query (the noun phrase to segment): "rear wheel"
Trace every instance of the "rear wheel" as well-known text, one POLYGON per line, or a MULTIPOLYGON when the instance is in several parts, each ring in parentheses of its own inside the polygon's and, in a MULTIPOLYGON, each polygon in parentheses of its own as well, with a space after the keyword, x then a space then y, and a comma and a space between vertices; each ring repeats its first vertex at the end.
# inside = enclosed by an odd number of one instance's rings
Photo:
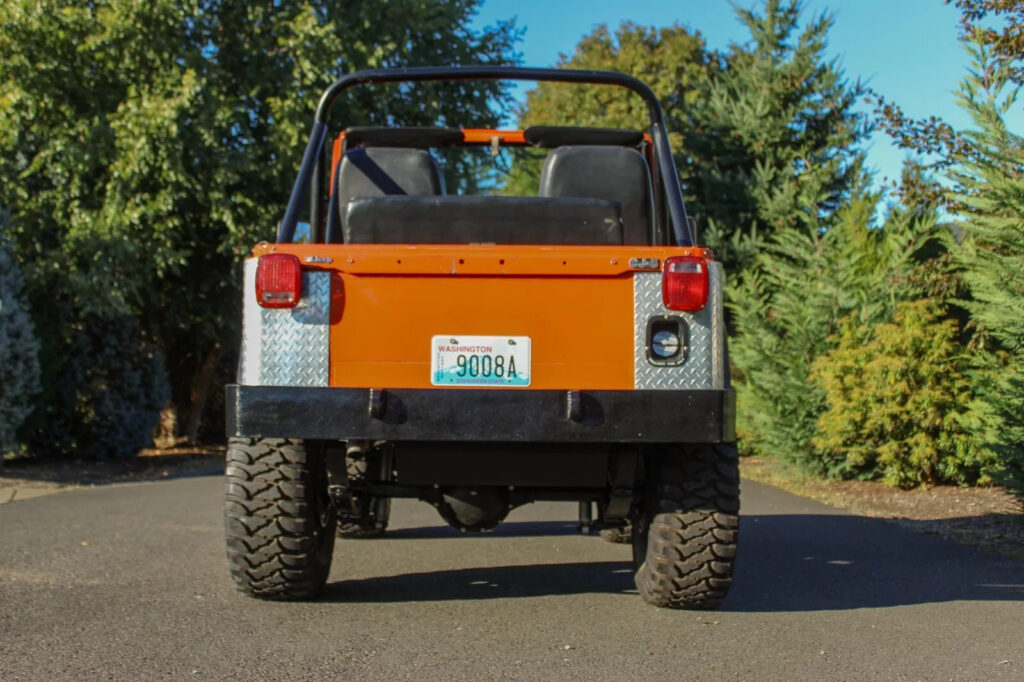
POLYGON ((738 458, 733 446, 709 445, 691 449, 675 448, 660 454, 652 464, 651 481, 645 494, 643 508, 634 526, 633 549, 636 585, 642 598, 653 605, 672 608, 699 609, 717 608, 725 597, 730 586, 737 547, 739 527, 739 495, 738 458))
POLYGON ((328 494, 327 471, 321 451, 314 447, 307 448, 301 440, 231 438, 227 453, 225 519, 227 553, 231 574, 239 590, 257 598, 283 600, 311 599, 322 590, 330 570, 334 541, 335 510, 328 494))

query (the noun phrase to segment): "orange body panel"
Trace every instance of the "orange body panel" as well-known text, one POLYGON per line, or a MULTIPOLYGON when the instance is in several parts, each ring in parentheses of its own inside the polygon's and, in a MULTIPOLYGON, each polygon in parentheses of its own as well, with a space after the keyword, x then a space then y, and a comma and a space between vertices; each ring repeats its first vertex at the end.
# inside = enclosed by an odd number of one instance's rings
POLYGON ((430 388, 431 337, 435 335, 529 336, 532 347, 531 389, 628 390, 634 387, 633 269, 629 259, 695 255, 711 258, 710 251, 700 248, 625 246, 566 247, 557 246, 345 245, 258 245, 254 256, 272 252, 296 254, 305 268, 333 272, 330 343, 330 386, 347 387, 430 388))
POLYGON ((342 274, 343 311, 331 329, 330 385, 360 387, 430 388, 431 337, 435 335, 457 336, 482 335, 530 337, 532 346, 532 389, 629 389, 633 387, 633 301, 632 278, 628 275, 594 278, 570 277, 561 278, 485 276, 455 277, 440 275, 394 276, 342 274))
POLYGON ((628 261, 634 258, 657 258, 662 261, 669 256, 699 256, 713 261, 712 251, 702 247, 638 246, 486 245, 317 244, 276 244, 262 242, 253 248, 252 255, 256 257, 269 253, 287 253, 296 255, 306 269, 361 274, 388 274, 399 275, 422 274, 479 275, 608 276, 634 272, 628 261))

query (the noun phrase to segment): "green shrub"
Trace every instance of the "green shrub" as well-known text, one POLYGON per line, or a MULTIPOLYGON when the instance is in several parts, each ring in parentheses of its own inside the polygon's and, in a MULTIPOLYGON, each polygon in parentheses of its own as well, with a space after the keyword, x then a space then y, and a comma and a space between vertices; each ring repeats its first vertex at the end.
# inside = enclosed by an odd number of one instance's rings
POLYGON ((132 457, 139 449, 152 445, 152 432, 159 420, 160 411, 167 403, 170 393, 162 358, 155 346, 142 337, 135 322, 130 318, 106 319, 87 317, 77 321, 66 321, 65 346, 54 351, 52 366, 48 366, 50 393, 23 428, 30 453, 36 456, 102 459, 132 457))
POLYGON ((898 303, 891 322, 869 325, 847 316, 838 337, 838 346, 815 361, 810 378, 823 386, 828 407, 817 422, 818 434, 811 441, 824 457, 833 459, 832 471, 848 477, 879 478, 891 485, 903 487, 936 483, 972 484, 989 482, 993 460, 982 448, 974 428, 972 381, 964 372, 965 362, 955 320, 943 319, 942 307, 931 299, 898 303))
POLYGON ((750 269, 740 274, 738 283, 726 289, 736 335, 729 340, 738 396, 738 428, 744 452, 779 457, 814 475, 843 475, 833 469, 835 458, 823 457, 811 440, 817 435, 818 421, 827 408, 826 397, 820 385, 810 377, 814 361, 834 348, 842 319, 848 315, 866 325, 889 319, 897 301, 920 297, 923 288, 922 261, 931 258, 937 232, 934 206, 893 207, 879 229, 870 225, 880 197, 862 190, 850 198, 829 228, 781 228, 764 244, 750 269))

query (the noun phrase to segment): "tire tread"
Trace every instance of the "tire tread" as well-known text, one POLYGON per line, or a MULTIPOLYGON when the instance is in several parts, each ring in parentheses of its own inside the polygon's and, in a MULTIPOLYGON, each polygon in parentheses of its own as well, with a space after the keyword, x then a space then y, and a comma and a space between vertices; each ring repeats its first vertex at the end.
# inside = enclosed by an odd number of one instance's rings
POLYGON ((716 609, 725 598, 731 583, 739 530, 739 486, 738 459, 733 449, 713 444, 685 454, 681 458, 682 475, 656 481, 649 500, 653 508, 648 516, 646 551, 643 562, 636 572, 635 583, 642 598, 647 602, 660 607, 691 609, 716 609))
POLYGON ((225 536, 229 567, 237 589, 253 597, 271 600, 299 600, 312 598, 322 590, 328 576, 333 548, 333 507, 328 510, 329 522, 324 530, 317 508, 316 499, 318 479, 326 475, 319 454, 307 450, 300 440, 282 439, 231 438, 228 446, 225 486, 225 536))

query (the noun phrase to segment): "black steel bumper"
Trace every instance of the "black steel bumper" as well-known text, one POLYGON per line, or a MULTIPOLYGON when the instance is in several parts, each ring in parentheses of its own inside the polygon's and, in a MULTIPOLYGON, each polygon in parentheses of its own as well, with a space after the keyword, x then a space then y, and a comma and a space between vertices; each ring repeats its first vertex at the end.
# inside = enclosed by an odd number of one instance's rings
POLYGON ((282 387, 230 385, 226 387, 227 431, 228 437, 281 437, 315 439, 358 439, 404 441, 481 441, 604 442, 640 443, 645 442, 735 442, 735 394, 733 390, 684 390, 584 391, 469 389, 382 389, 282 387))

